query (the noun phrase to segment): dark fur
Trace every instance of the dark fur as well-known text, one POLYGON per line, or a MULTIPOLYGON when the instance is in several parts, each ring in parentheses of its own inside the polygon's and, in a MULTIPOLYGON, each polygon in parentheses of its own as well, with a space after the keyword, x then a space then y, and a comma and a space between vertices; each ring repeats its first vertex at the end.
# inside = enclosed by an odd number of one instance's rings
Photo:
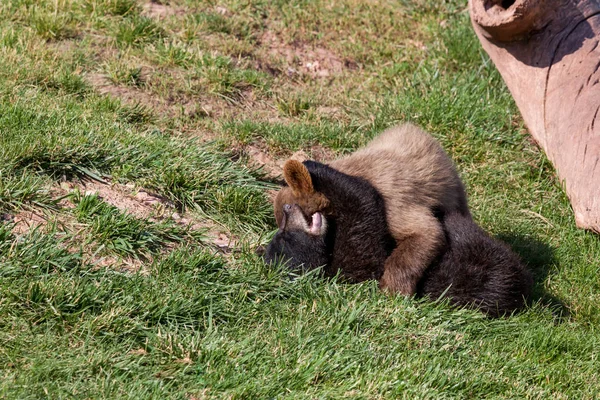
POLYGON ((316 240, 309 235, 293 226, 288 226, 278 231, 266 250, 265 259, 269 261, 285 255, 293 260, 289 264, 296 268, 305 260, 310 265, 304 265, 304 269, 310 269, 323 265, 322 254, 328 254, 324 271, 327 276, 332 276, 338 273, 350 282, 358 282, 370 279, 379 280, 383 274, 384 261, 394 248, 394 242, 387 229, 384 201, 378 191, 364 179, 347 175, 328 166, 314 161, 307 161, 303 163, 309 170, 315 189, 325 195, 333 205, 327 219, 328 228, 321 248, 312 247, 316 240), (372 210, 384 210, 376 214, 372 210), (316 253, 311 260, 311 252, 316 253))
POLYGON ((511 313, 523 307, 531 292, 533 282, 532 275, 521 262, 519 258, 505 243, 492 238, 469 217, 456 213, 444 216, 443 224, 447 239, 447 247, 439 261, 428 268, 418 286, 418 293, 435 299, 441 296, 448 297, 454 305, 474 307, 493 317, 511 313))
MULTIPOLYGON (((370 279, 381 279, 384 263, 395 247, 387 226, 384 201, 375 188, 363 179, 347 175, 325 165, 310 161, 305 163, 310 172, 316 190, 321 192, 331 201, 332 213, 328 218, 329 228, 319 245, 316 238, 291 226, 279 230, 267 249, 266 260, 273 260, 279 257, 290 258, 292 267, 299 268, 304 261, 304 269, 311 269, 325 264, 326 275, 335 275, 339 270, 344 277, 354 282, 370 279)), ((531 291, 532 277, 519 258, 506 244, 492 238, 473 221, 470 216, 455 212, 440 216, 447 241, 436 261, 428 267, 418 285, 418 294, 432 298, 447 297, 454 305, 474 307, 493 317, 512 313, 522 307, 531 291)))
POLYGON ((312 236, 301 230, 280 230, 276 234, 266 249, 264 257, 266 262, 270 264, 277 263, 286 263, 286 267, 295 272, 305 272, 329 264, 331 257, 324 237, 320 236, 312 236))
POLYGON ((267 247, 264 256, 266 262, 270 264, 277 263, 285 263, 286 267, 295 272, 304 272, 330 264, 331 258, 331 252, 326 242, 327 235, 313 235, 306 232, 301 224, 296 223, 296 218, 307 218, 302 214, 302 210, 296 206, 282 211, 282 219, 279 229, 267 247))

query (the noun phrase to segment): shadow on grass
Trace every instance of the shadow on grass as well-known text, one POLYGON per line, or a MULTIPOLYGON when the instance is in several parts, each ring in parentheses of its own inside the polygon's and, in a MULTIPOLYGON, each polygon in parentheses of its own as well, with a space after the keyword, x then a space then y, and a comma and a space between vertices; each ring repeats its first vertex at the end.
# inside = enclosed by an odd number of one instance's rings
POLYGON ((571 315, 568 305, 559 298, 547 292, 544 287, 544 283, 548 277, 554 274, 554 267, 556 264, 556 259, 554 255, 554 250, 547 244, 534 238, 523 235, 515 234, 501 234, 496 237, 507 243, 520 257, 533 274, 534 282, 534 286, 531 298, 530 303, 539 303, 551 309, 553 314, 557 320, 561 322, 569 318, 571 315))

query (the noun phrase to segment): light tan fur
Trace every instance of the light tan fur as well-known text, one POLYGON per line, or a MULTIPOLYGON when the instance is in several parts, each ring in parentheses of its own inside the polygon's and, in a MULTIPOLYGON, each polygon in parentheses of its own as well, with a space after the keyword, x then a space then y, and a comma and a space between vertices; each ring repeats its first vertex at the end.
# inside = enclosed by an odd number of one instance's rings
MULTIPOLYGON (((434 214, 435 210, 445 213, 457 210, 465 215, 469 215, 464 187, 452 162, 438 142, 430 135, 421 129, 411 124, 406 124, 386 130, 364 147, 345 157, 331 162, 330 166, 344 173, 366 179, 380 192, 385 201, 387 218, 389 229, 397 244, 396 248, 386 261, 380 285, 383 289, 408 295, 415 294, 417 284, 427 266, 432 262, 445 240, 441 224, 434 214)), ((327 215, 327 210, 317 208, 324 202, 315 200, 321 194, 315 191, 313 195, 294 196, 290 188, 282 188, 276 197, 274 204, 276 217, 284 204, 296 203, 309 215, 317 211, 323 211, 327 215)))

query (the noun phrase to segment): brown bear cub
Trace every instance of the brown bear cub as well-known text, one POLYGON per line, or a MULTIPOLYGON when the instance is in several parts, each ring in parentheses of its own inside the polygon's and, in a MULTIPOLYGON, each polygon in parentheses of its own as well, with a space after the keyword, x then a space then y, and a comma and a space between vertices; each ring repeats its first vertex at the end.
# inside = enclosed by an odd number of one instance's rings
MULTIPOLYGON (((305 181, 307 189, 322 192, 329 201, 330 213, 327 217, 318 212, 308 217, 298 205, 285 204, 281 210, 283 215, 278 231, 267 248, 265 258, 267 262, 286 261, 289 268, 298 271, 304 271, 323 266, 326 276, 338 275, 355 282, 382 277, 385 260, 394 250, 394 243, 387 225, 385 203, 374 187, 362 179, 344 174, 323 164, 309 161, 304 163, 310 174, 310 181, 305 181)), ((509 314, 523 307, 532 287, 532 276, 508 246, 490 237, 468 216, 455 211, 442 216, 441 223, 445 238, 444 244, 429 267, 424 272, 417 286, 417 294, 433 298, 446 297, 452 304, 477 308, 491 317, 509 314)))
POLYGON ((327 216, 318 211, 309 216, 296 204, 284 204, 278 230, 265 252, 265 260, 270 263, 279 260, 288 262, 288 267, 298 272, 323 266, 326 276, 333 276, 338 273, 349 282, 359 282, 370 279, 380 280, 384 273, 384 263, 395 247, 395 243, 387 228, 384 200, 377 190, 364 179, 347 175, 325 165, 312 161, 306 161, 302 167, 304 172, 301 181, 308 192, 317 191, 330 200, 327 216))
MULTIPOLYGON (((385 214, 390 233, 395 241, 395 248, 386 261, 380 282, 381 288, 411 296, 416 292, 418 282, 426 268, 434 259, 445 242, 443 227, 436 214, 442 215, 454 212, 469 216, 465 191, 454 165, 437 141, 430 135, 414 125, 407 124, 384 131, 364 148, 333 162, 329 166, 345 174, 363 179, 374 187, 379 192, 385 203, 385 214)), ((281 189, 276 196, 274 204, 275 216, 279 226, 283 220, 283 204, 297 204, 308 218, 318 212, 328 217, 333 212, 330 200, 321 192, 326 186, 321 184, 316 191, 306 186, 302 163, 290 161, 284 166, 284 176, 289 186, 281 189)))

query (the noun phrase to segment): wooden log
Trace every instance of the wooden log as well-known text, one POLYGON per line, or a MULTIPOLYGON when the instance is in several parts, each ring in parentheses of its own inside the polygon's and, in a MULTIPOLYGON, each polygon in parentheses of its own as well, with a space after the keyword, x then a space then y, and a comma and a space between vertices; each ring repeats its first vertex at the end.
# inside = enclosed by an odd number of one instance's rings
POLYGON ((543 149, 555 167, 573 207, 577 226, 600 233, 600 10, 600 1, 593 0, 469 0, 469 10, 475 31, 483 47, 497 67, 515 100, 517 105, 532 136, 543 149))

